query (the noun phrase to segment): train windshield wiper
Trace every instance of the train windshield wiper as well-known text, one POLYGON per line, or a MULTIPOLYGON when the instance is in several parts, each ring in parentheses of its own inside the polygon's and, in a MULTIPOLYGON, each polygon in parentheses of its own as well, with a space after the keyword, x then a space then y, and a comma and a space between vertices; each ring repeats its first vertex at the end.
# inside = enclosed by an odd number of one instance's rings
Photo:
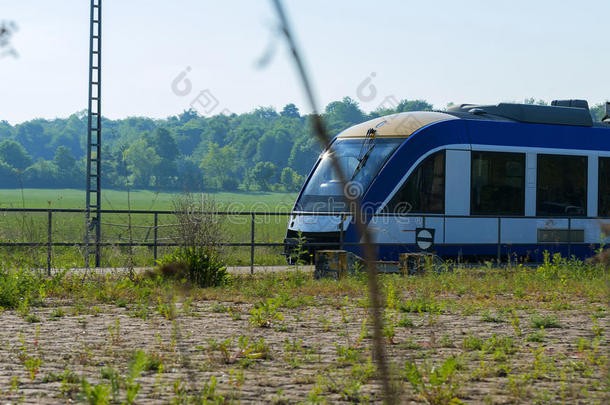
POLYGON ((370 128, 367 132, 365 141, 364 141, 358 158, 358 162, 359 162, 352 175, 350 181, 353 180, 360 171, 365 165, 372 151, 376 145, 374 141, 375 141, 375 136, 376 132, 374 128, 370 128))

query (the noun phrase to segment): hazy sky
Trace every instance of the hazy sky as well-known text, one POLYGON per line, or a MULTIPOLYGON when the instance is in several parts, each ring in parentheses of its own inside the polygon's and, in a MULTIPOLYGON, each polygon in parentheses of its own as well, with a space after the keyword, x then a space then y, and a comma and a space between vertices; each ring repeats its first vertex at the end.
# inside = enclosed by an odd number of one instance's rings
MULTIPOLYGON (((449 102, 493 103, 526 98, 584 98, 595 104, 610 98, 608 32, 609 0, 583 1, 420 1, 288 0, 285 4, 310 69, 321 105, 348 95, 358 100, 365 111, 373 110, 388 96, 413 99, 423 97, 441 109, 449 102), (371 93, 368 82, 359 93, 358 88, 370 75, 376 94, 371 93)), ((238 113, 263 105, 280 108, 290 101, 304 107, 302 91, 283 42, 274 35, 275 16, 268 0, 173 0, 103 0, 103 114, 111 118, 134 116, 164 117, 182 112, 206 89, 219 103, 200 98, 199 112, 214 114, 224 109, 238 113), (184 96, 172 91, 172 81, 188 67, 192 90, 184 96), (277 52, 265 68, 256 68, 256 63, 275 42, 277 52)), ((0 58, 0 119, 15 123, 37 117, 65 117, 86 107, 88 54, 89 0, 0 0, 0 19, 13 20, 20 26, 12 42, 20 56, 0 58)), ((177 90, 185 90, 183 81, 177 90)))

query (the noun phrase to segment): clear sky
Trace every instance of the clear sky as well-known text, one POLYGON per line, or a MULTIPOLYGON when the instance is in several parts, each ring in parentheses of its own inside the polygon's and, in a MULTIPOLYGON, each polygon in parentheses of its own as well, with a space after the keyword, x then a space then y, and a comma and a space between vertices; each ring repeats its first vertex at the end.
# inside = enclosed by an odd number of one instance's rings
MULTIPOLYGON (((572 1, 546 0, 479 1, 319 0, 287 0, 285 4, 310 69, 321 105, 348 95, 359 101, 365 111, 373 110, 388 96, 411 99, 424 98, 440 109, 450 102, 493 103, 534 97, 549 100, 555 98, 584 98, 595 104, 610 98, 608 32, 609 0, 572 1), (373 74, 374 95, 366 82, 358 92, 358 87, 373 74)), ((302 91, 283 42, 274 35, 275 17, 269 1, 257 0, 103 0, 103 115, 113 118, 132 116, 164 117, 182 112, 206 89, 218 102, 211 115, 225 109, 238 113, 262 106, 280 107, 292 101, 305 111, 302 91), (184 96, 172 90, 172 81, 188 67, 192 90, 184 96), (265 68, 258 68, 255 63, 275 44, 276 53, 265 68)), ((0 119, 15 123, 38 117, 65 117, 86 107, 89 15, 89 0, 0 0, 0 20, 14 20, 20 27, 12 42, 20 56, 0 58, 0 119)), ((205 109, 198 105, 200 113, 216 104, 210 101, 205 109)), ((176 89, 185 90, 182 80, 176 89)))

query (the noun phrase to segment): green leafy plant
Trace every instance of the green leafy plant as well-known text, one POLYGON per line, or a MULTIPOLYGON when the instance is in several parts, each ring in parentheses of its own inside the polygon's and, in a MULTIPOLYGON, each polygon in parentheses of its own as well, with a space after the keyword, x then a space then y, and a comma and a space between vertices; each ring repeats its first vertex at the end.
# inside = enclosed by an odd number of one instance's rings
POLYGON ((468 335, 463 341, 463 345, 465 349, 470 351, 481 350, 483 347, 483 340, 480 338, 476 336, 472 335, 468 335))
POLYGON ((159 267, 158 271, 164 278, 185 279, 198 287, 211 287, 224 285, 230 282, 230 276, 224 263, 217 252, 208 247, 182 247, 177 249, 172 253, 165 256, 157 262, 159 267))
POLYGON ((406 380, 411 384, 414 389, 427 403, 435 405, 448 404, 457 404, 462 402, 457 398, 459 385, 455 377, 457 366, 457 362, 455 357, 449 357, 438 366, 430 366, 426 364, 420 369, 415 363, 407 361, 404 368, 403 375, 406 380))
POLYGON ((228 338, 221 341, 217 341, 212 338, 209 340, 207 350, 210 355, 213 359, 217 359, 224 364, 233 364, 239 360, 245 362, 241 365, 248 365, 251 360, 270 358, 270 350, 263 338, 251 342, 247 336, 242 335, 238 339, 237 346, 237 350, 232 348, 233 342, 233 338, 228 338))
POLYGON ((82 389, 81 391, 85 401, 92 405, 106 405, 110 404, 110 388, 107 384, 99 383, 95 385, 91 385, 86 378, 82 378, 81 385, 82 389))
POLYGON ((482 321, 486 322, 497 323, 502 323, 506 321, 498 314, 494 315, 489 311, 485 311, 482 316, 482 321))
POLYGON ((531 342, 541 343, 543 342, 545 337, 544 328, 540 328, 539 330, 530 334, 526 336, 526 341, 531 342))
POLYGON ((249 322, 255 326, 267 328, 271 326, 275 321, 279 321, 283 320, 283 313, 278 312, 279 304, 276 300, 270 298, 256 305, 250 312, 251 317, 249 318, 249 322))
POLYGON ((444 304, 438 301, 431 295, 419 295, 414 298, 406 300, 399 305, 399 307, 402 312, 415 313, 434 313, 439 314, 444 311, 444 304))
POLYGON ((555 328, 563 328, 562 324, 558 321, 557 317, 553 315, 545 315, 533 314, 530 320, 530 326, 535 329, 546 328, 544 329, 555 328))
POLYGON ((342 366, 351 365, 362 362, 364 350, 359 347, 349 346, 344 346, 335 344, 337 356, 337 360, 342 366))

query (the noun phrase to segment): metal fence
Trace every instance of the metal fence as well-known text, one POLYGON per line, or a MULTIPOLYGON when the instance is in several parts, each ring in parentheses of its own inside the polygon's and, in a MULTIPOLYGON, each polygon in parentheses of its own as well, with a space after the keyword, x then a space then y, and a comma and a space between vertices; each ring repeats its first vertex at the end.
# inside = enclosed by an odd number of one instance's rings
MULTIPOLYGON (((136 246, 147 247, 151 249, 154 260, 158 260, 159 248, 180 246, 180 243, 172 238, 160 236, 160 229, 179 226, 176 224, 160 224, 160 217, 177 215, 175 211, 161 210, 132 210, 110 209, 101 210, 101 214, 116 214, 132 216, 152 216, 151 223, 142 225, 140 220, 133 224, 102 222, 102 226, 107 228, 112 227, 137 228, 147 230, 147 237, 143 240, 137 238, 128 240, 124 237, 112 240, 104 239, 106 235, 100 240, 95 243, 96 247, 121 246, 136 246)), ((23 240, 23 236, 10 238, 3 238, 0 232, 0 247, 46 247, 47 253, 46 263, 47 271, 50 272, 53 264, 53 247, 87 247, 85 237, 79 240, 57 240, 54 236, 54 221, 59 214, 69 214, 82 216, 81 229, 84 236, 86 219, 86 210, 74 209, 46 209, 24 208, 0 208, 0 214, 5 216, 9 213, 28 215, 36 214, 47 216, 45 221, 38 220, 39 229, 44 224, 46 239, 37 241, 23 240)), ((192 214, 241 217, 245 220, 238 221, 240 225, 246 225, 249 221, 249 239, 245 241, 222 241, 216 245, 220 246, 231 247, 250 247, 250 264, 251 272, 254 272, 255 256, 255 247, 279 247, 284 246, 284 242, 261 242, 255 240, 257 218, 264 217, 288 217, 292 213, 284 212, 222 212, 196 212, 192 214)), ((336 215, 334 214, 320 214, 324 215, 336 215)))
MULTIPOLYGON (((25 247, 46 248, 46 268, 50 274, 53 263, 53 247, 84 247, 88 245, 85 239, 85 210, 71 209, 0 208, 0 219, 11 213, 16 214, 45 216, 45 220, 38 220, 39 240, 35 241, 29 240, 24 236, 9 238, 4 237, 0 227, 0 247, 25 247), (81 215, 83 220, 75 225, 75 233, 84 235, 81 240, 68 240, 55 236, 54 219, 62 214, 81 215)), ((101 211, 103 218, 108 218, 108 214, 127 215, 131 218, 128 223, 101 223, 106 228, 127 228, 146 230, 145 238, 126 238, 121 235, 112 239, 105 238, 97 242, 98 247, 116 246, 121 247, 148 247, 152 252, 153 259, 158 260, 159 248, 181 246, 178 241, 170 237, 160 235, 160 230, 177 226, 175 223, 161 223, 160 218, 177 215, 176 211, 162 210, 132 210, 110 209, 101 211), (131 216, 152 216, 149 223, 137 222, 132 224, 131 216)), ((193 214, 212 215, 240 218, 242 241, 221 241, 218 246, 249 248, 249 263, 251 272, 254 273, 255 259, 255 248, 260 247, 284 247, 284 240, 263 242, 256 240, 258 218, 270 219, 275 218, 275 225, 281 225, 284 232, 287 220, 294 213, 286 212, 271 212, 251 211, 239 212, 197 212, 193 214), (281 217, 286 217, 286 222, 281 223, 281 217)), ((425 228, 427 223, 435 219, 442 219, 443 245, 453 245, 444 241, 447 220, 463 218, 494 219, 497 223, 497 245, 497 259, 501 259, 501 249, 503 244, 502 237, 503 220, 522 219, 567 220, 567 240, 568 252, 571 252, 573 221, 580 220, 589 220, 608 221, 610 218, 590 217, 559 217, 547 218, 519 216, 478 216, 402 214, 372 213, 367 216, 385 217, 400 216, 404 218, 419 220, 421 227, 425 228)), ((303 242, 303 248, 337 247, 356 246, 361 243, 344 242, 343 221, 338 221, 339 240, 335 242, 303 242)), ((348 218, 350 213, 314 212, 305 215, 348 218)), ((402 244, 401 243, 376 243, 377 246, 402 244)))

